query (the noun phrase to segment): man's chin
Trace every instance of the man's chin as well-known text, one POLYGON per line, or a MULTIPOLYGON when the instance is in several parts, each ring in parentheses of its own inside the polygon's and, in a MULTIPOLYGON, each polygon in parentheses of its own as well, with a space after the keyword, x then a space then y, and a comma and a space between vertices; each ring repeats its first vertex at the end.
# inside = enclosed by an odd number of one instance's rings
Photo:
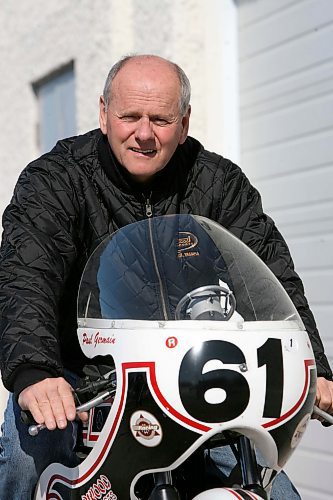
POLYGON ((134 181, 139 182, 146 182, 150 180, 156 173, 160 171, 164 167, 153 167, 147 168, 147 166, 143 166, 127 167, 125 165, 125 168, 128 172, 134 181))

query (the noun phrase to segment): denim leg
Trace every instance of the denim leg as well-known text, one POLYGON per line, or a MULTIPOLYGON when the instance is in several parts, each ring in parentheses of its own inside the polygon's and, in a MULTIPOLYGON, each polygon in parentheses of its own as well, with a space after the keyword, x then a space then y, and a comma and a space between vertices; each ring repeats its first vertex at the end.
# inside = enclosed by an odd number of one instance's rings
POLYGON ((281 471, 276 477, 273 482, 271 494, 271 500, 301 500, 300 496, 296 489, 287 475, 284 471, 281 471))
MULTIPOLYGON (((301 498, 299 494, 284 471, 281 471, 276 477, 273 482, 270 499, 272 500, 300 500, 301 498)), ((238 464, 233 453, 229 446, 218 448, 216 448, 210 451, 210 457, 214 463, 222 473, 224 478, 225 477, 229 478, 234 468, 238 464)))
POLYGON ((51 462, 60 462, 69 467, 77 466, 78 460, 73 450, 76 440, 76 423, 69 423, 65 429, 52 431, 43 430, 35 437, 29 436, 27 426, 21 422, 20 414, 21 410, 11 394, 10 394, 1 429, 2 433, 0 440, 0 499, 29 500, 32 496, 34 488, 41 473, 51 462))

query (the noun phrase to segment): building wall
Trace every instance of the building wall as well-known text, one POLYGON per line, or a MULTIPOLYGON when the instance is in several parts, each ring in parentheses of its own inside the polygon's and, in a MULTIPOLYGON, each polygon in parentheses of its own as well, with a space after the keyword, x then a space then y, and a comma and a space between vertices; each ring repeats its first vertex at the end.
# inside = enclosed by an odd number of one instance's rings
POLYGON ((81 133, 98 126, 98 100, 108 70, 117 59, 128 53, 154 53, 171 59, 180 64, 189 75, 193 87, 191 133, 203 141, 212 149, 230 150, 230 154, 237 154, 237 134, 231 133, 231 127, 225 125, 226 117, 233 120, 233 127, 238 127, 234 103, 237 95, 233 67, 226 74, 223 61, 228 58, 235 61, 235 57, 230 57, 230 39, 236 35, 234 21, 226 23, 227 29, 221 31, 221 26, 235 14, 232 0, 211 0, 207 3, 196 0, 161 0, 157 10, 155 0, 148 0, 143 3, 136 0, 96 0, 92 2, 88 0, 52 0, 46 3, 39 0, 25 0, 19 7, 7 1, 2 5, 0 17, 0 69, 2 77, 0 92, 3 105, 0 117, 1 134, 0 139, 0 173, 2 181, 0 185, 0 214, 8 203, 19 172, 39 153, 37 143, 38 107, 32 84, 73 60, 75 65, 76 87, 77 131, 81 133), (229 97, 226 108, 221 104, 227 91, 229 97), (230 97, 229 86, 234 94, 230 97))
MULTIPOLYGON (((285 237, 293 255, 297 270, 303 279, 307 296, 317 321, 327 354, 333 367, 333 297, 332 293, 333 263, 333 39, 333 1, 325 0, 238 0, 239 24, 241 165, 261 192, 265 209, 274 219, 285 237)), ((333 465, 332 440, 332 429, 325 429, 317 422, 312 422, 310 429, 290 464, 288 469, 301 491, 303 500, 321 500, 332 498, 333 479, 330 471, 333 465)))

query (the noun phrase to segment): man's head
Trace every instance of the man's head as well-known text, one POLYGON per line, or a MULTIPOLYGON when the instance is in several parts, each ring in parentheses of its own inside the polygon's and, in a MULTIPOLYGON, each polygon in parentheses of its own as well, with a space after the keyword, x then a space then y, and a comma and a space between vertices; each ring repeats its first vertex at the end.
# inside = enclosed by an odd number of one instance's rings
POLYGON ((120 164, 139 182, 146 182, 157 172, 163 169, 172 157, 178 145, 184 142, 188 133, 190 110, 189 102, 190 96, 190 84, 184 72, 176 65, 160 57, 149 55, 127 57, 115 64, 111 69, 106 82, 104 92, 100 99, 100 127, 103 133, 107 135, 111 147, 120 164))

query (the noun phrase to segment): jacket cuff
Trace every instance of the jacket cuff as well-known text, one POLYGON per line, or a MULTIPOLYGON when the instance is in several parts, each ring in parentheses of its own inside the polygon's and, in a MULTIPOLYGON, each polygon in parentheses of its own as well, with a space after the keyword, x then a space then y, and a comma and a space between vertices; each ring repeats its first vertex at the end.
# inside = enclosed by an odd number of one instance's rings
POLYGON ((327 359, 325 355, 321 353, 320 357, 315 355, 317 372, 317 376, 319 377, 323 377, 328 380, 332 381, 333 378, 331 369, 327 359))
POLYGON ((16 400, 18 399, 20 392, 29 386, 39 382, 47 378, 56 376, 54 374, 48 371, 37 368, 28 367, 28 368, 22 369, 17 373, 13 387, 14 396, 16 400))

